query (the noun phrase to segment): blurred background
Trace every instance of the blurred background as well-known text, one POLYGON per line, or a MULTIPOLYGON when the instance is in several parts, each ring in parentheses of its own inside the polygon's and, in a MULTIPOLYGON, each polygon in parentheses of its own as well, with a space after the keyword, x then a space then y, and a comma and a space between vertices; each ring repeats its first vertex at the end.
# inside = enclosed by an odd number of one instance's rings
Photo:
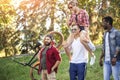
MULTIPOLYGON (((25 54, 25 53, 29 54, 30 53, 34 53, 34 47, 38 41, 39 42, 42 43, 43 38, 45 34, 51 31, 56 31, 61 32, 64 36, 65 40, 69 34, 69 32, 67 24, 67 20, 70 15, 70 12, 67 5, 70 0, 0 0, 0 57, 6 57, 21 54, 25 54)), ((85 9, 88 11, 90 19, 90 37, 94 44, 97 46, 97 45, 101 45, 102 41, 103 31, 102 27, 101 22, 102 17, 107 16, 112 16, 114 19, 114 24, 113 24, 115 28, 120 29, 120 1, 118 0, 77 0, 80 8, 85 9)))

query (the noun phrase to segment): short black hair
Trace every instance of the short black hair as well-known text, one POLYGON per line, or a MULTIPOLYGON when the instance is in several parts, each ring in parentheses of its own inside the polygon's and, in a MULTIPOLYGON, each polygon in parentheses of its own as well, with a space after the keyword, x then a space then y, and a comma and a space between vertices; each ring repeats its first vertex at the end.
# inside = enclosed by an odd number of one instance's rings
POLYGON ((53 40, 53 35, 49 34, 45 36, 48 37, 52 40, 53 40))
POLYGON ((110 24, 112 27, 113 22, 113 18, 111 16, 107 16, 102 19, 103 20, 104 20, 110 24))

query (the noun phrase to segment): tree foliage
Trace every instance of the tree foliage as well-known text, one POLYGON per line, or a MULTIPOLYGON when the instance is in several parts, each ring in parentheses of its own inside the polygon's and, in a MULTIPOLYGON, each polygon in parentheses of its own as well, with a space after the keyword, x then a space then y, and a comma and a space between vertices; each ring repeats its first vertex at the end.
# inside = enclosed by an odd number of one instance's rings
MULTIPOLYGON (((18 6, 13 6, 15 5, 10 3, 14 0, 0 0, 0 43, 0 49, 1 51, 5 51, 7 57, 8 52, 10 54, 15 54, 19 52, 18 50, 19 50, 22 44, 27 44, 24 46, 29 46, 31 45, 27 45, 31 43, 32 47, 31 47, 32 49, 36 42, 36 41, 44 39, 43 38, 43 37, 47 32, 55 30, 59 31, 63 33, 65 39, 67 38, 69 34, 69 30, 67 24, 66 25, 67 20, 70 15, 70 12, 67 5, 69 1, 70 0, 21 0, 21 1, 18 6), (22 35, 22 39, 21 37, 22 35)), ((92 40, 95 44, 101 44, 102 42, 102 35, 104 31, 103 30, 101 26, 101 18, 108 15, 113 17, 114 19, 114 26, 119 29, 120 21, 120 1, 118 0, 76 0, 78 1, 78 5, 79 7, 87 10, 89 14, 90 20, 90 36, 92 40)))
POLYGON ((0 3, 0 34, 1 32, 0 37, 0 50, 4 50, 6 54, 5 54, 7 57, 7 54, 11 54, 12 53, 8 52, 12 50, 13 52, 12 43, 13 38, 9 37, 15 32, 13 31, 15 31, 13 27, 14 26, 14 22, 13 24, 16 15, 15 12, 14 8, 10 3, 11 0, 1 0, 0 3), (8 39, 10 38, 11 40, 8 39))

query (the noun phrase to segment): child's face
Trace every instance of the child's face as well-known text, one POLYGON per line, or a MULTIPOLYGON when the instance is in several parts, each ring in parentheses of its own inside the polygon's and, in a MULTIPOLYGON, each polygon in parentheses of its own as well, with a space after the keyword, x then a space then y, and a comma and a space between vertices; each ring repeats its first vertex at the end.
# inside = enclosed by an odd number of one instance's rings
POLYGON ((69 4, 68 7, 70 11, 72 14, 75 13, 76 9, 76 5, 69 4))

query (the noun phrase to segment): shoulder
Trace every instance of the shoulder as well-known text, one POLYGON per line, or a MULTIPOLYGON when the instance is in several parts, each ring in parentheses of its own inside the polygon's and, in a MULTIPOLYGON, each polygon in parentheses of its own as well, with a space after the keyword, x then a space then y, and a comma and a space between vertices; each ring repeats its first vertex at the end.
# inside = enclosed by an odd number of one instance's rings
POLYGON ((87 31, 83 30, 82 29, 80 33, 83 35, 86 35, 87 33, 87 31))
POLYGON ((115 33, 119 34, 120 32, 120 30, 114 28, 113 27, 112 32, 115 33))
POLYGON ((116 32, 120 32, 120 30, 114 28, 115 33, 116 32))
POLYGON ((120 36, 120 30, 114 29, 115 34, 118 36, 120 36))
POLYGON ((83 13, 87 14, 87 11, 83 9, 81 9, 79 13, 83 13))
POLYGON ((83 30, 80 31, 83 33, 87 33, 87 31, 83 30))
POLYGON ((54 45, 50 47, 52 48, 51 49, 55 50, 56 51, 57 50, 58 52, 58 50, 54 45))
POLYGON ((69 15, 72 17, 75 17, 77 15, 73 13, 74 14, 69 15))

